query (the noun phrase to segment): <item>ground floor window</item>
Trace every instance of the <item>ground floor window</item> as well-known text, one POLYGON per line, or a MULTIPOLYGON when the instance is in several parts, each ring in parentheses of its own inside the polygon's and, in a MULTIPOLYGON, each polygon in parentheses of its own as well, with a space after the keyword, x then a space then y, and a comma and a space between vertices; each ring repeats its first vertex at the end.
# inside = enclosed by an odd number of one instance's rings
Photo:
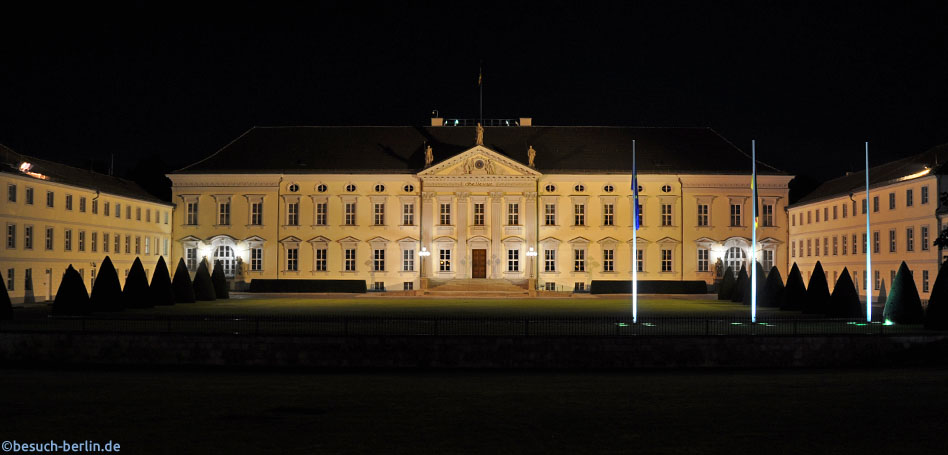
MULTIPOLYGON (((214 261, 220 261, 223 268, 224 274, 227 277, 231 278, 235 276, 236 264, 234 251, 232 247, 224 245, 220 245, 215 251, 214 256, 214 261)), ((148 242, 149 238, 146 238, 146 253, 147 255, 148 242)))
POLYGON ((25 276, 24 289, 26 291, 32 291, 33 289, 32 276, 32 269, 28 267, 25 271, 24 278, 25 276))
MULTIPOLYGON (((197 248, 185 248, 186 256, 186 265, 189 271, 194 271, 197 267, 197 248)), ((108 237, 106 234, 106 245, 108 244, 107 237, 108 237)))
POLYGON ((356 271, 356 249, 344 249, 344 271, 356 271))
POLYGON ((287 271, 298 271, 298 252, 299 252, 298 248, 287 248, 287 271))
POLYGON ((555 272, 556 267, 555 266, 556 259, 555 256, 555 250, 544 250, 544 272, 555 272))
POLYGON ((403 256, 403 271, 414 271, 414 259, 415 255, 414 250, 402 250, 403 256))
POLYGON ((258 247, 259 248, 251 248, 250 253, 251 251, 251 271, 261 271, 262 267, 263 249, 258 247))
POLYGON ((644 272, 644 251, 640 249, 636 251, 636 270, 639 272, 644 272))
POLYGON ((769 273, 774 264, 774 250, 763 250, 762 253, 763 258, 762 265, 765 273, 769 273))
POLYGON ((407 290, 413 290, 413 282, 411 281, 406 281, 408 282, 403 282, 403 290, 409 291, 407 290))
POLYGON ((550 291, 554 291, 556 290, 554 282, 546 282, 545 285, 545 290, 550 291))
POLYGON ((507 252, 507 261, 508 259, 507 270, 509 272, 515 272, 519 271, 519 249, 509 249, 507 252))
POLYGON ((328 249, 315 249, 315 271, 327 271, 327 265, 328 249))
POLYGON ((878 291, 880 288, 880 271, 876 270, 875 272, 874 270, 874 290, 878 291))
POLYGON ((451 271, 451 249, 441 249, 439 253, 439 261, 440 259, 439 267, 439 271, 451 271))
POLYGON ((922 273, 922 288, 923 292, 929 292, 929 273, 927 270, 923 270, 922 273))
POLYGON ((574 271, 579 272, 585 272, 585 250, 580 249, 576 249, 574 252, 574 271))
POLYGON ((14 268, 10 268, 7 272, 7 289, 8 291, 12 291, 14 290, 15 280, 15 270, 14 268))
POLYGON ((585 291, 586 289, 586 283, 584 282, 575 282, 574 285, 574 291, 585 291))
POLYGON ((610 249, 606 249, 608 250, 603 250, 603 272, 610 272, 614 271, 614 250, 610 249))
POLYGON ((384 271, 384 263, 385 259, 384 255, 385 251, 382 249, 374 249, 373 252, 373 267, 374 271, 384 271))
POLYGON ((705 272, 709 271, 709 249, 699 248, 697 251, 698 256, 697 261, 697 272, 705 272))
POLYGON ((743 248, 737 247, 732 247, 727 250, 725 262, 726 266, 727 267, 731 268, 733 274, 736 277, 741 269, 744 265, 746 257, 743 248))
POLYGON ((661 264, 661 272, 672 272, 672 250, 668 249, 662 249, 661 252, 662 257, 661 264))

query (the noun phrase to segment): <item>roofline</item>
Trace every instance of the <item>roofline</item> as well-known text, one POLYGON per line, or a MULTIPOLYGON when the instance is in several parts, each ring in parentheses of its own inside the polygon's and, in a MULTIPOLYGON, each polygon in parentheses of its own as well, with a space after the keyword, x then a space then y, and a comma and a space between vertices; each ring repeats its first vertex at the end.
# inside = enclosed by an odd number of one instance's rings
MULTIPOLYGON (((854 191, 852 192, 840 192, 809 200, 799 201, 786 207, 788 209, 799 207, 815 203, 822 202, 845 195, 855 195, 861 191, 854 191)), ((870 190, 898 183, 923 179, 927 177, 937 178, 937 174, 933 173, 928 173, 926 175, 910 179, 900 180, 902 177, 874 183, 869 185, 870 190)), ((852 188, 860 190, 864 189, 866 185, 860 185, 852 188)))
POLYGON ((213 153, 206 157, 182 168, 171 172, 174 173, 182 171, 199 164, 210 159, 215 156, 226 148, 233 144, 249 133, 253 130, 258 127, 255 126, 250 128, 246 131, 213 153))

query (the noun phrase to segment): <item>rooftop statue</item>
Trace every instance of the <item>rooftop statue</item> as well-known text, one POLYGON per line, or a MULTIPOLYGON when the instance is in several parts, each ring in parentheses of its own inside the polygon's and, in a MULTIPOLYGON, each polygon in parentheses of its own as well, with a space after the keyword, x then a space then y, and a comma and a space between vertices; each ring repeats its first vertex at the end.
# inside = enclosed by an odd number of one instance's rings
POLYGON ((535 162, 536 152, 532 145, 529 148, 527 152, 528 158, 528 163, 529 167, 534 168, 535 166, 535 162))
POLYGON ((425 153, 425 167, 430 167, 433 162, 433 153, 432 148, 429 144, 426 148, 425 153))
POLYGON ((477 123, 476 130, 476 145, 483 145, 484 131, 483 126, 479 123, 477 123))

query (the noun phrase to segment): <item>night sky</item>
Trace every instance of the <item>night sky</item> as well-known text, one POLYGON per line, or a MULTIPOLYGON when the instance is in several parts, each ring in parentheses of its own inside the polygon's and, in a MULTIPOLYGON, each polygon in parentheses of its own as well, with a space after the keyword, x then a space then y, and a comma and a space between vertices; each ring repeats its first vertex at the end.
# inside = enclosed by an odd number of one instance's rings
POLYGON ((481 5, 475 2, 441 2, 434 6, 392 7, 323 3, 318 8, 275 11, 271 6, 222 4, 195 11, 192 6, 136 6, 120 9, 58 11, 54 20, 42 11, 9 12, 0 33, 0 142, 20 152, 102 170, 113 153, 120 173, 126 173, 147 157, 159 156, 172 170, 208 155, 254 125, 425 125, 435 108, 445 117, 476 118, 478 65, 483 60, 485 118, 533 117, 538 125, 710 126, 748 152, 751 139, 758 139, 758 158, 786 171, 816 180, 834 177, 861 166, 863 141, 869 140, 872 164, 911 155, 948 140, 948 2, 911 7, 854 2, 827 8, 823 2, 657 2, 651 5, 587 6, 596 2, 481 5))

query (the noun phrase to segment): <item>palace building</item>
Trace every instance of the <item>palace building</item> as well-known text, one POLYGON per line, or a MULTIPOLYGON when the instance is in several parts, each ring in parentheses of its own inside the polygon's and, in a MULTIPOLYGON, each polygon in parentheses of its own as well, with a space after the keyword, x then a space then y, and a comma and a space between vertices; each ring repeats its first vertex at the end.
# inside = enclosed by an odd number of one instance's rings
POLYGON ((864 171, 852 173, 826 182, 789 208, 790 220, 790 261, 798 264, 807 282, 816 262, 820 260, 831 290, 844 268, 848 269, 861 296, 866 297, 866 251, 871 248, 873 299, 883 284, 889 289, 903 260, 911 270, 922 301, 928 300, 943 254, 933 243, 944 225, 945 213, 939 209, 939 194, 948 191, 939 171, 948 158, 948 145, 942 145, 916 155, 870 168, 869 201, 866 197, 866 176, 864 171), (871 234, 867 235, 866 210, 870 210, 871 234))
POLYGON ((97 270, 105 256, 110 256, 122 283, 136 257, 140 258, 149 276, 161 254, 168 259, 171 248, 171 217, 173 206, 154 197, 130 181, 17 153, 0 145, 0 183, 5 191, 0 204, 0 223, 4 228, 4 242, 0 255, 0 270, 12 301, 19 303, 53 299, 66 269, 70 264, 80 273, 89 292, 95 279, 97 270))
POLYGON ((532 284, 542 290, 584 290, 595 280, 631 280, 632 267, 638 267, 640 280, 701 280, 711 284, 726 265, 738 270, 753 254, 766 268, 776 264, 785 275, 788 262, 788 221, 786 208, 790 175, 759 162, 760 223, 758 252, 751 252, 751 157, 709 128, 655 128, 534 126, 529 118, 494 121, 482 129, 471 122, 436 119, 427 127, 254 127, 211 155, 168 175, 173 182, 173 261, 182 256, 192 271, 203 258, 222 261, 225 273, 238 289, 254 279, 305 280, 364 280, 370 290, 418 290, 432 283, 462 279, 490 279, 532 284), (633 140, 636 146, 641 223, 636 251, 632 252, 632 203, 631 177, 633 140))

